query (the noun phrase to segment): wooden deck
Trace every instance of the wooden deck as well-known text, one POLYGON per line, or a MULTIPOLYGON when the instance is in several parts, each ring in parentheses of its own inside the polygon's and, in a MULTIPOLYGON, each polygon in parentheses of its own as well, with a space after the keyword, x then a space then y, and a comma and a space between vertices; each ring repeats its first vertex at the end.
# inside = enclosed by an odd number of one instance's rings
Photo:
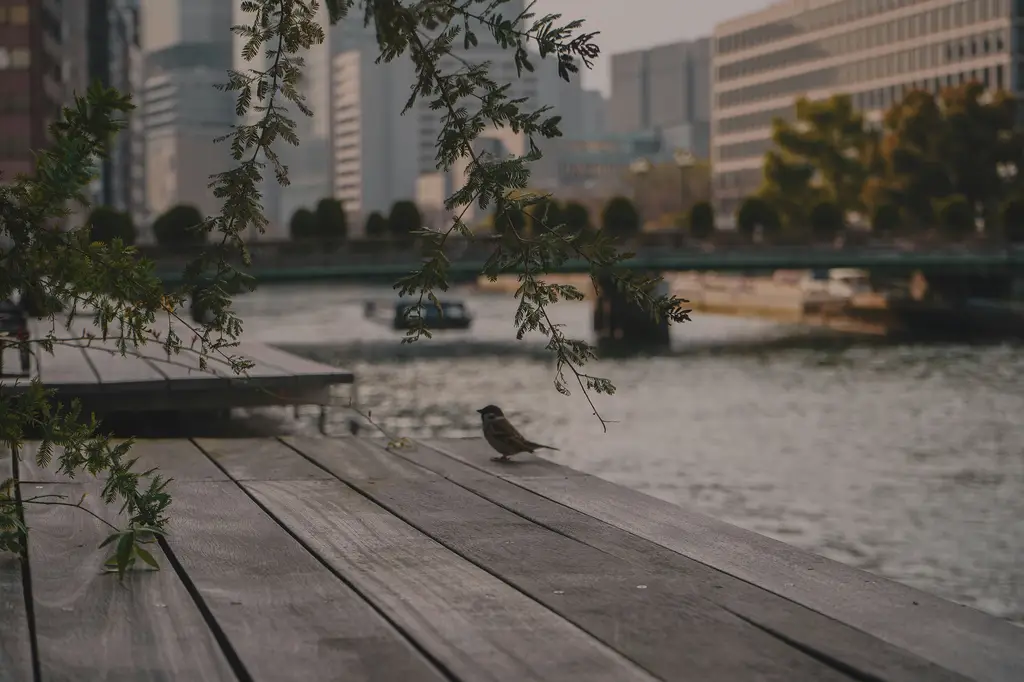
MULTIPOLYGON (((482 681, 497 682, 771 681, 790 682, 983 680, 1017 682, 1024 679, 1024 628, 819 557, 538 458, 502 466, 480 440, 431 441, 389 452, 374 439, 283 439, 138 441, 139 467, 157 466, 174 479, 171 534, 158 553, 162 571, 132 571, 123 587, 113 575, 100 575, 106 527, 78 509, 33 506, 26 511, 30 534, 27 566, 0 554, 0 680, 16 682, 81 680, 238 681, 332 680, 398 682, 482 681)), ((24 494, 63 493, 75 500, 98 487, 97 480, 60 481, 34 465, 30 446, 17 469, 24 494)), ((115 511, 88 495, 84 504, 113 521, 115 511)), ((14 461, 0 458, 0 480, 10 473, 14 461)))
MULTIPOLYGON (((225 352, 229 355, 243 355, 255 364, 243 375, 235 374, 226 359, 216 356, 208 358, 208 367, 201 371, 198 352, 186 349, 169 356, 157 342, 138 348, 137 354, 122 356, 113 343, 93 340, 89 343, 55 345, 53 355, 37 348, 30 377, 2 376, 0 382, 8 393, 16 391, 36 375, 47 387, 56 389, 59 400, 80 399, 85 409, 99 412, 182 411, 224 410, 230 408, 281 405, 332 405, 331 386, 354 383, 353 374, 347 370, 311 361, 264 344, 245 342, 225 352)), ((5 373, 19 369, 15 350, 5 352, 5 373)))

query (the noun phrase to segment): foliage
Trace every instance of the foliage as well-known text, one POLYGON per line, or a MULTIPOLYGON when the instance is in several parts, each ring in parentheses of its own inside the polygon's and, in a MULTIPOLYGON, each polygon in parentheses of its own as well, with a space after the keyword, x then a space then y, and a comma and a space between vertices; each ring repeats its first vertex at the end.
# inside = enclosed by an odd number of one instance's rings
POLYGON ((323 198, 318 203, 315 210, 316 228, 317 237, 331 243, 343 242, 346 238, 348 230, 346 215, 341 201, 333 198, 323 198))
MULTIPOLYGON (((62 227, 69 219, 67 207, 73 202, 85 203, 84 190, 92 180, 93 159, 103 154, 108 140, 123 126, 123 116, 133 108, 127 97, 96 84, 74 102, 51 127, 51 148, 37 151, 35 173, 0 187, 0 235, 5 246, 0 247, 0 300, 12 297, 17 290, 29 294, 38 309, 34 313, 54 320, 53 328, 41 338, 18 342, 30 344, 34 351, 52 352, 54 344, 76 338, 70 331, 76 312, 86 311, 105 335, 116 324, 115 344, 124 354, 150 336, 155 314, 168 310, 169 302, 148 261, 137 259, 133 249, 120 240, 92 240, 90 225, 62 227), (55 319, 67 307, 73 313, 60 322, 55 319)), ((0 383, 0 443, 20 455, 28 437, 41 441, 34 460, 41 468, 53 464, 58 472, 70 477, 81 473, 102 474, 106 481, 101 495, 106 503, 120 502, 126 525, 128 537, 112 557, 114 567, 122 576, 132 555, 138 557, 138 543, 163 533, 169 499, 165 491, 166 481, 154 472, 134 471, 134 461, 126 456, 131 443, 114 444, 97 430, 97 423, 91 415, 83 415, 77 401, 67 405, 53 402, 54 394, 35 378, 22 393, 8 393, 0 383)), ((21 496, 15 481, 0 481, 0 550, 25 551, 24 505, 39 504, 79 505, 59 496, 21 496)), ((174 337, 163 342, 173 350, 181 347, 174 337)))
POLYGON ((749 239, 753 237, 757 228, 761 227, 766 236, 774 234, 780 229, 780 218, 774 207, 766 200, 756 195, 745 199, 738 209, 736 219, 739 232, 749 239))
POLYGON ((965 196, 957 194, 935 200, 935 207, 934 212, 938 219, 940 227, 948 236, 959 239, 968 236, 976 230, 974 210, 965 196))
POLYGON ((814 238, 823 240, 832 240, 843 230, 845 221, 844 213, 836 202, 825 200, 814 205, 809 216, 810 225, 814 238))
POLYGON ((541 197, 538 199, 537 203, 529 207, 526 211, 530 217, 527 226, 527 233, 531 236, 538 233, 543 230, 543 225, 546 224, 553 227, 565 224, 565 219, 562 206, 555 200, 549 197, 541 197))
POLYGON ((619 196, 615 196, 607 202, 602 212, 602 229, 607 235, 615 237, 629 237, 638 233, 641 227, 641 219, 636 206, 630 199, 619 196))
POLYGON ((118 211, 110 207, 101 206, 93 209, 89 215, 87 222, 89 229, 89 240, 96 242, 110 242, 118 238, 126 245, 133 245, 136 239, 136 230, 130 215, 126 212, 118 211))
POLYGON ((414 202, 409 200, 399 200, 394 203, 390 211, 387 221, 389 229, 393 237, 397 239, 407 239, 421 230, 423 225, 423 218, 418 208, 414 202))
POLYGON ((365 237, 372 239, 382 239, 386 237, 388 232, 388 226, 386 218, 380 212, 374 211, 368 215, 365 225, 365 237))
MULTIPOLYGON (((506 208, 507 199, 503 198, 496 201, 492 219, 493 230, 495 234, 503 236, 509 234, 514 240, 517 235, 521 238, 527 237, 528 217, 524 208, 506 208)), ((538 216, 538 221, 543 221, 543 216, 538 216)))
POLYGON ((867 124, 862 115, 854 111, 848 96, 835 96, 821 101, 798 100, 793 123, 776 119, 773 130, 774 147, 764 158, 765 183, 758 194, 776 208, 785 227, 793 229, 810 222, 809 210, 822 201, 834 201, 844 213, 855 211, 873 216, 880 210, 887 217, 897 212, 900 226, 887 222, 885 232, 931 229, 939 219, 935 208, 956 194, 982 210, 987 223, 995 223, 999 206, 1022 188, 1024 163, 1024 131, 1016 127, 1016 100, 1004 91, 987 92, 981 83, 971 82, 944 90, 937 96, 922 90, 910 91, 886 112, 878 129, 867 124))
POLYGON ((871 223, 872 231, 878 235, 883 236, 891 236, 899 230, 902 220, 900 207, 892 203, 878 203, 873 206, 871 214, 871 223))
POLYGON ((581 235, 586 232, 592 231, 593 227, 588 209, 581 203, 573 201, 568 201, 564 207, 562 213, 562 218, 565 224, 567 233, 571 235, 581 235))
POLYGON ((155 220, 152 226, 153 232, 158 244, 171 247, 203 245, 206 241, 206 236, 203 217, 196 207, 189 205, 178 205, 169 209, 155 220))
POLYGON ((692 237, 699 240, 705 240, 711 237, 715 230, 715 216, 713 206, 708 202, 705 201, 696 203, 691 207, 688 218, 689 229, 692 237))
POLYGON ((1012 197, 1003 204, 1001 212, 1001 222, 1004 238, 1008 241, 1015 244, 1024 242, 1024 198, 1018 197, 1012 197))
POLYGON ((292 239, 296 241, 302 241, 316 239, 319 235, 319 226, 316 215, 308 209, 304 208, 299 208, 293 214, 289 222, 289 232, 292 239))
POLYGON ((807 209, 826 201, 833 201, 843 213, 862 209, 861 197, 868 170, 865 159, 874 137, 867 128, 862 114, 855 110, 849 95, 835 95, 827 99, 814 101, 802 97, 795 104, 795 119, 792 123, 782 119, 774 120, 772 137, 775 148, 766 156, 765 183, 759 195, 776 208, 784 225, 791 228, 802 228, 810 218, 807 209))

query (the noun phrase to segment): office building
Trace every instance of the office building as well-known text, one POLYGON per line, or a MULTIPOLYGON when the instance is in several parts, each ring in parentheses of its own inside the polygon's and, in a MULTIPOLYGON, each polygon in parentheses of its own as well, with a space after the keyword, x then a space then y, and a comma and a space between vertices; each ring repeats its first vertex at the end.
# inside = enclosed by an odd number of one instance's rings
POLYGON ((1011 30, 1019 15, 1009 0, 789 0, 718 25, 714 32, 714 77, 712 110, 714 195, 719 213, 733 214, 742 200, 761 185, 764 154, 771 148, 771 125, 774 117, 793 118, 795 99, 803 95, 817 100, 838 93, 850 93, 856 106, 876 118, 912 87, 933 91, 972 80, 1018 92, 1023 84, 1019 63, 1021 43, 1011 30))
POLYGON ((585 138, 599 137, 607 131, 607 116, 608 100, 600 91, 588 89, 583 91, 582 96, 581 135, 585 138))
POLYGON ((59 117, 66 94, 63 78, 63 46, 61 3, 54 0, 0 0, 0 93, 4 93, 0 100, 0 182, 8 182, 19 173, 32 173, 34 166, 33 151, 44 149, 49 143, 49 125, 59 117))
POLYGON ((413 65, 409 59, 397 59, 389 63, 375 64, 376 55, 368 50, 350 50, 333 56, 333 104, 331 114, 334 174, 334 197, 341 200, 349 216, 360 223, 371 211, 386 213, 397 199, 410 199, 415 195, 417 178, 420 173, 418 121, 413 112, 401 115, 413 83, 413 65))
POLYGON ((611 95, 608 106, 607 121, 608 133, 631 134, 647 131, 656 131, 666 136, 666 144, 683 143, 691 145, 688 151, 699 157, 707 157, 709 152, 710 93, 710 39, 704 38, 692 41, 682 41, 645 50, 613 55, 611 62, 611 95))
POLYGON ((151 215, 155 217, 177 204, 191 204, 207 216, 220 212, 220 202, 209 188, 210 176, 229 169, 233 163, 226 143, 215 144, 213 140, 228 133, 235 122, 234 93, 220 91, 215 86, 223 84, 233 63, 232 8, 236 3, 231 0, 144 0, 142 4, 142 42, 145 53, 145 70, 142 97, 146 151, 146 193, 151 215))

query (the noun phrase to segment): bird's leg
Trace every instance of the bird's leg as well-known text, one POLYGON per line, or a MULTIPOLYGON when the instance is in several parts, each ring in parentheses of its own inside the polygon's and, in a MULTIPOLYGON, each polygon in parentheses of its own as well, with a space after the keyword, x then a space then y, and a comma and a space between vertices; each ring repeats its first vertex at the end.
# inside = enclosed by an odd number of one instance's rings
POLYGON ((506 463, 510 461, 509 457, 505 455, 504 455, 499 456, 493 457, 492 456, 491 461, 502 463, 506 463))

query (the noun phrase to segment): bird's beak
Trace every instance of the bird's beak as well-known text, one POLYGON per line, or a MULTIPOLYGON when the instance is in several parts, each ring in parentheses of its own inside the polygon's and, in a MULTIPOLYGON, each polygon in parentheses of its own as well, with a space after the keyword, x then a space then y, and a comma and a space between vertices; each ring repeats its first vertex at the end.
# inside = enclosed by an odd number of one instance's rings
POLYGON ((482 414, 484 410, 482 409, 478 409, 477 412, 482 414))

